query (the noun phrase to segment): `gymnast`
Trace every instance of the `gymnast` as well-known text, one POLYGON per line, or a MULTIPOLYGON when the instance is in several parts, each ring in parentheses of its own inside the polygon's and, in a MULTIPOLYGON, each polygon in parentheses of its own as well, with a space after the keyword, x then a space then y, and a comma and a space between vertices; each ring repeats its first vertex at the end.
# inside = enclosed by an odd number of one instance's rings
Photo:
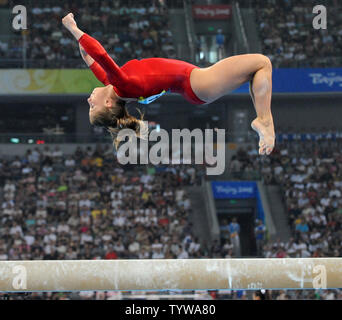
POLYGON ((89 118, 91 124, 105 127, 111 134, 114 140, 114 144, 117 145, 117 134, 120 129, 127 128, 133 129, 139 137, 140 132, 146 132, 147 128, 143 128, 144 122, 134 117, 128 113, 126 106, 127 102, 134 101, 144 104, 148 104, 168 92, 179 93, 191 104, 208 104, 232 91, 249 81, 251 97, 256 111, 257 117, 252 121, 251 126, 259 135, 259 155, 269 155, 274 148, 275 138, 273 119, 271 111, 272 81, 272 65, 269 58, 261 54, 247 54, 234 56, 223 59, 208 68, 200 68, 189 63, 174 59, 158 58, 149 58, 140 60, 134 59, 124 64, 121 68, 117 65, 98 41, 78 28, 73 14, 69 13, 62 20, 63 25, 67 28, 79 43, 80 52, 83 59, 90 68, 99 81, 106 86, 95 88, 88 99, 89 107, 89 118))

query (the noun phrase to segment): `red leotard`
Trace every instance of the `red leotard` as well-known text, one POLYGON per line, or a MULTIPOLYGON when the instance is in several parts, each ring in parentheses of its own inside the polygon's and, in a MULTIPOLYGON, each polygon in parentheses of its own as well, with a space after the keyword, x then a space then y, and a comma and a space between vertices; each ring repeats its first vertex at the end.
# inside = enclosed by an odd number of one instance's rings
POLYGON ((193 69, 198 67, 189 63, 174 59, 156 58, 150 58, 139 60, 135 59, 129 61, 120 68, 113 60, 98 41, 85 33, 79 40, 84 49, 95 61, 90 68, 99 81, 105 85, 112 84, 118 96, 124 98, 130 98, 149 97, 160 93, 164 90, 169 90, 172 92, 182 94, 187 101, 193 104, 204 104, 205 102, 199 99, 192 90, 190 83, 190 74, 193 69))

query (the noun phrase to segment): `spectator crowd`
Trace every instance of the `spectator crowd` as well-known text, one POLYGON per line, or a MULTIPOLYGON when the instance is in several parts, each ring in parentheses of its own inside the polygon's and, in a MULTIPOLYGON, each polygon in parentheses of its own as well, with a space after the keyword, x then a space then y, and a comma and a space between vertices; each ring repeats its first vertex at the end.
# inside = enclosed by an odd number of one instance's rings
MULTIPOLYGON (((11 67, 23 67, 21 60, 25 52, 27 66, 34 68, 81 68, 86 67, 80 57, 77 43, 61 25, 61 17, 72 11, 81 29, 93 36, 103 45, 113 59, 120 65, 132 59, 155 57, 178 58, 170 26, 169 7, 181 8, 183 4, 181 0, 113 0, 73 1, 67 0, 54 4, 41 0, 30 1, 27 3, 29 27, 26 33, 26 42, 19 36, 8 38, 0 38, 0 57, 5 61, 10 58, 18 63, 11 63, 11 67)), ((319 2, 327 8, 327 29, 314 29, 313 20, 318 13, 313 13, 313 2, 302 0, 258 0, 254 1, 242 0, 238 2, 242 8, 254 8, 261 46, 261 52, 270 58, 275 68, 284 67, 340 67, 342 63, 341 57, 342 49, 342 16, 340 12, 340 4, 338 0, 327 0, 319 2)), ((6 6, 12 7, 16 4, 11 0, 7 0, 6 6)), ((191 1, 192 4, 198 4, 202 1, 191 1)))
MULTIPOLYGON (((112 148, 98 145, 95 149, 79 147, 72 155, 65 155, 58 146, 51 149, 47 146, 28 150, 24 156, 0 160, 0 260, 109 259, 168 259, 210 257, 210 251, 203 247, 192 232, 192 225, 189 219, 190 202, 184 187, 198 184, 200 180, 201 170, 187 165, 152 167, 122 167, 114 160, 112 148)), ((80 293, 80 297, 93 297, 95 293, 80 293)), ((52 296, 50 294, 32 295, 39 298, 52 296)))
MULTIPOLYGON (((322 134, 320 140, 284 140, 277 143, 275 149, 270 157, 259 157, 253 148, 241 149, 234 158, 234 168, 238 168, 241 173, 249 169, 253 172, 259 172, 265 184, 280 185, 282 192, 284 205, 288 214, 287 218, 292 232, 292 237, 288 243, 268 243, 263 247, 265 257, 303 257, 342 257, 342 202, 341 198, 342 186, 342 136, 333 134, 322 134)), ((238 178, 248 178, 250 176, 241 174, 238 178)))
MULTIPOLYGON (((9 41, 0 41, 0 58, 22 59, 24 46, 26 45, 25 51, 27 62, 32 68, 81 68, 85 66, 80 56, 77 42, 61 24, 61 20, 68 12, 73 12, 77 23, 81 29, 97 39, 104 47, 113 59, 120 65, 132 59, 140 59, 159 56, 169 58, 176 58, 176 53, 169 24, 167 1, 158 0, 146 0, 142 1, 134 0, 125 1, 121 0, 108 1, 104 0, 84 1, 65 1, 53 3, 41 0, 29 1, 27 8, 28 19, 30 26, 27 30, 25 44, 20 36, 14 37, 9 41)), ((23 67, 18 62, 17 67, 23 67)))
MULTIPOLYGON (((253 1, 256 11, 256 16, 262 48, 262 53, 269 57, 276 68, 283 67, 341 67, 342 63, 341 55, 342 51, 342 24, 341 5, 339 0, 322 1, 318 4, 324 5, 327 10, 327 28, 323 29, 315 29, 313 26, 313 20, 321 11, 317 13, 313 13, 313 9, 314 5, 312 1, 298 0, 287 0, 281 1, 271 0, 253 1)), ((324 23, 320 18, 319 23, 324 23)))
MULTIPOLYGON (((283 204, 286 210, 288 220, 291 230, 291 238, 286 243, 279 240, 274 242, 268 241, 264 242, 264 238, 260 237, 262 246, 261 255, 266 258, 282 258, 337 257, 342 256, 342 159, 342 135, 338 133, 327 132, 314 134, 280 134, 277 138, 276 146, 270 157, 259 157, 255 147, 242 148, 231 158, 230 169, 233 179, 248 179, 261 178, 266 185, 278 185, 281 189, 283 197, 283 204)), ((342 290, 316 290, 310 291, 272 291, 272 299, 324 299, 329 300, 342 299, 342 290)), ((257 244, 258 246, 258 235, 264 227, 259 221, 261 226, 255 229, 257 244)))

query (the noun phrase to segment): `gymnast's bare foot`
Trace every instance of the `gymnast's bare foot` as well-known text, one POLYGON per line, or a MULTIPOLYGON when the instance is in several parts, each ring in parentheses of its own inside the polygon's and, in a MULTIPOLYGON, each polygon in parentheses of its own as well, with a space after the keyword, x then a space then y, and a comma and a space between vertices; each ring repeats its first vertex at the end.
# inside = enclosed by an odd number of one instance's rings
POLYGON ((252 129, 256 131, 258 133, 259 137, 259 154, 261 155, 265 155, 263 154, 269 155, 272 151, 274 147, 275 141, 275 136, 273 120, 271 117, 269 120, 261 120, 257 118, 252 121, 251 125, 252 129))

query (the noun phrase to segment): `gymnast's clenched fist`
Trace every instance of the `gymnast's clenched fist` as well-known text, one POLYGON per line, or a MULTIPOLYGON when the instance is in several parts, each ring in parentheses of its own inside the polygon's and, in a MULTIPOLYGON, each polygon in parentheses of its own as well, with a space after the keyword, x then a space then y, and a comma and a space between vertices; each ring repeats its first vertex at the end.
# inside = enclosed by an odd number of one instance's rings
POLYGON ((66 15, 62 20, 63 25, 68 29, 71 29, 73 27, 77 27, 76 20, 75 22, 73 13, 70 13, 66 15))

